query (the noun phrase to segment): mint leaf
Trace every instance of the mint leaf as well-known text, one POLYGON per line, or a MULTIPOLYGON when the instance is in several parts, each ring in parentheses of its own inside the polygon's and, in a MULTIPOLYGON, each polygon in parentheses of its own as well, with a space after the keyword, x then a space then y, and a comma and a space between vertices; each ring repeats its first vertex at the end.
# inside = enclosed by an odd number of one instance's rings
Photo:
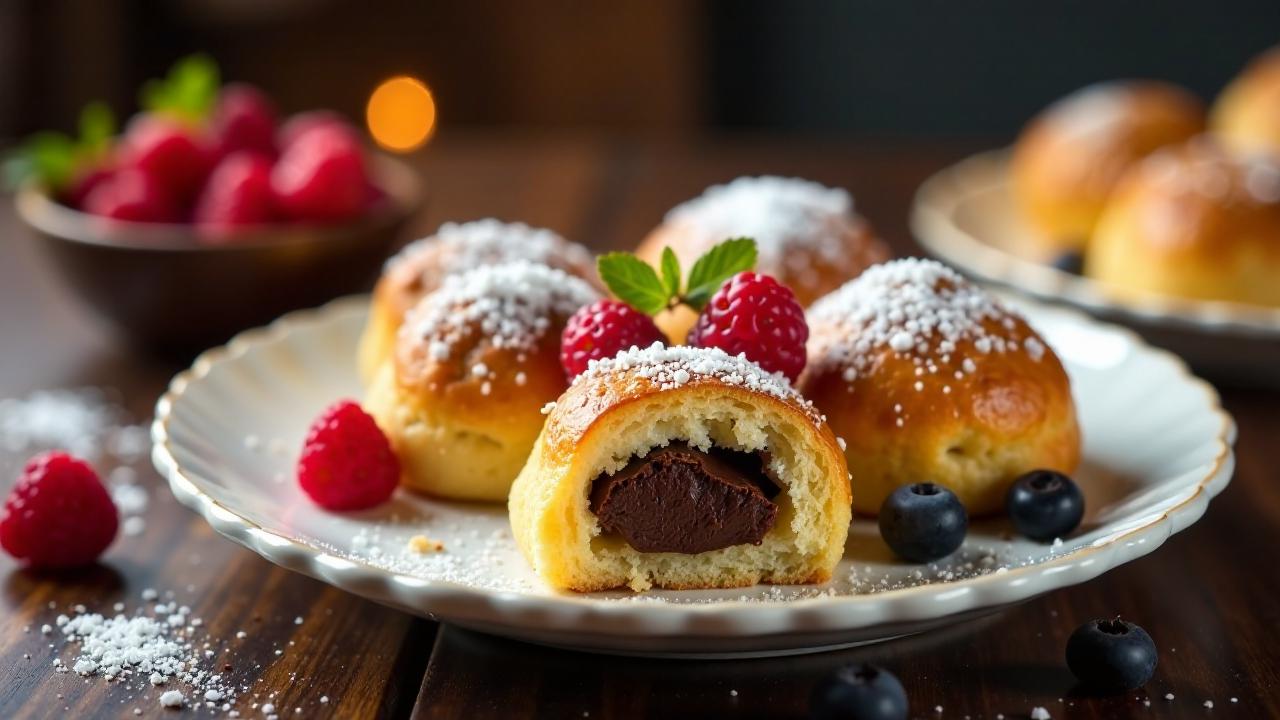
POLYGON ((648 315, 653 315, 665 308, 671 296, 653 268, 629 253, 614 252, 600 256, 597 261, 598 272, 603 282, 616 297, 637 310, 648 315))
POLYGON ((41 132, 33 135, 7 157, 5 164, 6 182, 15 189, 28 182, 35 182, 54 192, 61 190, 69 183, 75 169, 76 157, 76 145, 70 137, 58 132, 41 132))
POLYGON ((109 147, 116 132, 116 125, 113 113, 106 104, 98 102, 88 104, 82 109, 79 119, 79 149, 81 153, 91 155, 98 155, 104 152, 109 147))
POLYGON ((176 62, 163 80, 152 80, 145 84, 141 91, 141 104, 146 110, 172 115, 188 121, 198 122, 206 118, 216 101, 221 82, 218 66, 210 57, 200 54, 184 57, 176 62))
POLYGON ((679 294, 681 285, 681 270, 679 262, 673 250, 669 246, 664 248, 661 257, 661 267, 662 279, 669 298, 679 294))
POLYGON ((737 273, 752 269, 755 265, 757 257, 756 243, 753 239, 746 237, 727 240, 716 245, 696 261, 690 270, 684 302, 699 311, 723 283, 737 273))

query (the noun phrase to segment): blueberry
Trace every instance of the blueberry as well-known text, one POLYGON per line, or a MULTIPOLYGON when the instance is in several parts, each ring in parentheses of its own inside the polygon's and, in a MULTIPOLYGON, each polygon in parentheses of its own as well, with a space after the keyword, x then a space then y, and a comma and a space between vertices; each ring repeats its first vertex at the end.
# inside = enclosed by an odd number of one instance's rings
POLYGON ((1006 512, 1019 533, 1031 539, 1044 542, 1067 536, 1080 524, 1084 513, 1084 498, 1079 488, 1069 477, 1053 470, 1034 470, 1019 477, 1010 488, 1006 497, 1006 512))
POLYGON ((1079 276, 1083 270, 1083 266, 1084 258, 1081 252, 1074 250, 1063 251, 1050 262, 1051 266, 1061 271, 1079 276))
POLYGON ((1069 639, 1066 650, 1066 661, 1071 671, 1083 685, 1093 689, 1108 692, 1117 692, 1135 689, 1145 684, 1153 675, 1157 662, 1157 648, 1147 632, 1137 625, 1117 619, 1111 620, 1094 620, 1078 628, 1069 639))
POLYGON ((881 536, 893 551, 907 560, 921 563, 936 560, 951 554, 962 544, 967 530, 967 514, 959 499, 950 490, 932 483, 919 483, 899 487, 884 501, 879 514, 879 525, 881 536))
POLYGON ((858 664, 841 668, 819 682, 815 687, 811 696, 811 718, 822 720, 904 720, 908 714, 908 703, 905 691, 901 683, 893 674, 878 666, 867 664, 858 664))

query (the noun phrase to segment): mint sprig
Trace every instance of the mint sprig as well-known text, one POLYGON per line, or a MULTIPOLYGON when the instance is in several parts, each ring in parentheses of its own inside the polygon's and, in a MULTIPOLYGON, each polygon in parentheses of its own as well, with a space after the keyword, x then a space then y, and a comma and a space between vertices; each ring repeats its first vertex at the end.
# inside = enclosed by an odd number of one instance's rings
POLYGON ((651 316, 681 304, 700 310, 723 283, 737 273, 754 268, 757 257, 755 241, 749 238, 737 238, 724 241, 715 246, 693 264, 683 291, 680 262, 670 247, 664 248, 660 260, 661 275, 652 267, 633 255, 619 252, 605 254, 598 259, 597 268, 602 281, 617 298, 639 311, 651 316))
POLYGON ((188 122, 197 123, 204 121, 214 107, 221 83, 220 71, 216 63, 208 55, 196 54, 179 59, 171 68, 166 78, 149 81, 143 85, 140 95, 141 106, 146 110, 172 116, 188 122))
POLYGON ((79 120, 79 135, 76 139, 62 132, 47 131, 34 134, 6 156, 3 165, 4 178, 8 187, 15 189, 28 182, 35 182, 56 193, 68 187, 84 169, 100 164, 111 148, 116 128, 114 117, 105 103, 90 103, 82 110, 79 120))

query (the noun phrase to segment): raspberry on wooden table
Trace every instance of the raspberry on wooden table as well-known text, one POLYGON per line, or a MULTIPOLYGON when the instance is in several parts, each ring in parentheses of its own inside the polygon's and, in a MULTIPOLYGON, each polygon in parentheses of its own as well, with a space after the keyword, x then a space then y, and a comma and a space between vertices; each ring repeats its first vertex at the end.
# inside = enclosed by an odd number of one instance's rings
POLYGON ((618 353, 632 347, 645 348, 656 342, 663 342, 665 338, 650 317, 620 301, 605 299, 581 308, 570 317, 562 334, 561 351, 561 362, 570 380, 586 370, 590 361, 613 357, 618 353))
POLYGON ((58 568, 81 566, 94 562, 115 538, 118 527, 118 510, 97 474, 87 463, 64 452, 55 451, 36 456, 28 462, 0 512, 0 544, 9 554, 33 567, 58 568))
POLYGON ((780 284, 770 276, 747 271, 739 273, 723 284, 709 300, 688 338, 689 344, 699 347, 717 347, 732 355, 743 354, 769 372, 780 372, 794 382, 805 366, 808 331, 804 311, 789 288, 780 284))
POLYGON ((315 502, 326 509, 338 511, 367 509, 382 503, 390 498, 399 482, 400 466, 387 438, 372 418, 354 401, 342 400, 327 408, 312 425, 305 440, 297 471, 299 484, 304 492, 315 502))

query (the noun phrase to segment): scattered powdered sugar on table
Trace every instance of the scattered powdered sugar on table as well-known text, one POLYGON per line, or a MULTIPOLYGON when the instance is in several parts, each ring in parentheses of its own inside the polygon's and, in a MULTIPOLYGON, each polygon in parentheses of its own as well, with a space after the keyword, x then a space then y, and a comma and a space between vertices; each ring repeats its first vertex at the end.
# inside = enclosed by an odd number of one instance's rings
POLYGON ((810 362, 813 367, 842 369, 844 379, 850 383, 873 368, 877 358, 886 349, 911 358, 916 368, 917 390, 923 389, 923 380, 931 376, 960 379, 978 369, 969 353, 980 355, 1024 351, 1033 361, 1040 361, 1047 348, 1034 335, 1021 339, 1017 316, 980 288, 937 261, 909 258, 877 265, 814 304, 806 315, 811 328, 810 362), (953 375, 942 371, 957 364, 953 375))
POLYGON ((146 426, 128 423, 128 413, 114 400, 111 392, 97 388, 39 390, 23 398, 0 398, 0 490, 6 489, 32 455, 51 450, 65 450, 89 462, 99 471, 121 515, 121 531, 125 536, 140 535, 145 529, 144 513, 149 503, 149 494, 133 466, 144 461, 150 448, 150 437, 146 426))
MULTIPOLYGON (((81 605, 74 606, 72 615, 60 614, 54 622, 68 646, 75 648, 77 655, 70 661, 54 658, 53 669, 60 673, 72 672, 85 677, 100 677, 109 682, 124 683, 144 692, 152 687, 167 687, 158 702, 165 707, 182 707, 186 702, 185 688, 194 697, 204 697, 208 707, 220 700, 225 711, 235 703, 236 689, 224 676, 204 666, 214 654, 208 648, 210 642, 200 642, 201 619, 191 617, 190 609, 170 600, 156 602, 148 609, 140 608, 130 615, 120 612, 110 616, 88 611, 81 605)), ((158 594, 148 590, 143 597, 154 600, 158 594)))
POLYGON ((427 297, 407 315, 400 337, 427 343, 428 357, 443 362, 451 357, 456 346, 476 333, 483 333, 491 347, 533 351, 538 341, 552 325, 553 317, 567 318, 579 308, 598 299, 600 295, 583 280, 547 266, 523 262, 483 267, 447 278, 441 288, 427 297))
POLYGON ((532 227, 520 222, 509 223, 489 218, 463 223, 448 222, 441 225, 435 234, 412 242, 387 261, 387 269, 403 264, 415 266, 431 258, 436 262, 429 268, 432 276, 444 276, 467 271, 482 266, 520 260, 557 267, 573 266, 589 268, 594 264, 590 252, 579 244, 570 242, 551 230, 532 227))

